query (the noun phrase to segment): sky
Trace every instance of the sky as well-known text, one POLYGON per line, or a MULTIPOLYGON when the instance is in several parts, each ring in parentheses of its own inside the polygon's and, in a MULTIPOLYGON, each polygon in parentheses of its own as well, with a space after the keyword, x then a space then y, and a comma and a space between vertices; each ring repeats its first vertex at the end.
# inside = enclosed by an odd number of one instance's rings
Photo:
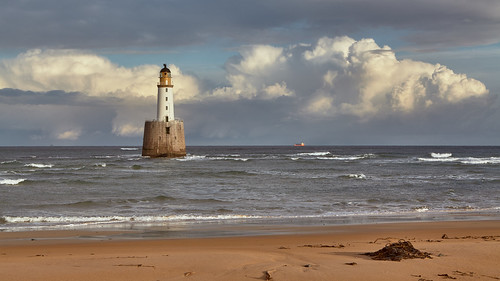
POLYGON ((500 145, 500 0, 256 0, 252 1, 216 0, 84 1, 64 0, 3 0, 0 12, 0 146, 73 145, 142 145, 144 121, 155 119, 158 75, 164 63, 172 70, 176 117, 184 120, 186 145, 290 145, 301 141, 309 145, 500 145))

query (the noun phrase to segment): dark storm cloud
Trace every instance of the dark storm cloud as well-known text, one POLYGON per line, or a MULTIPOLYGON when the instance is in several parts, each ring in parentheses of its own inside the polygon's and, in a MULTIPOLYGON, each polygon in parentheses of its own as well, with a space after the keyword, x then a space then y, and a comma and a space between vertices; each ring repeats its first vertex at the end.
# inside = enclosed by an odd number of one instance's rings
POLYGON ((172 1, 161 0, 145 1, 125 0, 117 1, 65 1, 53 0, 43 1, 27 0, 23 1, 8 1, 2 5, 0 12, 0 48, 99 48, 150 47, 154 46, 174 47, 220 40, 234 40, 236 44, 270 43, 275 44, 314 40, 324 35, 332 36, 360 32, 369 29, 385 28, 402 31, 403 39, 423 47, 496 43, 500 37, 500 2, 495 0, 460 1, 452 0, 429 0, 407 1, 398 0, 304 1, 293 0, 251 1, 216 0, 212 1, 172 1))

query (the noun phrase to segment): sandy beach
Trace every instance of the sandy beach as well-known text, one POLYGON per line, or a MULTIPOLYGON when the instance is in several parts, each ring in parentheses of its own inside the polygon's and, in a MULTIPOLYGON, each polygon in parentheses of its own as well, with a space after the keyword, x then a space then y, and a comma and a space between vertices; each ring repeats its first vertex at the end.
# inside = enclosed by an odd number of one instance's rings
POLYGON ((196 280, 408 280, 417 281, 450 279, 463 280, 500 280, 500 221, 460 221, 456 222, 424 222, 289 228, 287 234, 204 238, 169 239, 165 238, 118 238, 117 232, 89 231, 8 232, 0 233, 0 280, 196 280), (389 243, 401 240, 410 241, 416 249, 430 253, 432 258, 395 261, 381 261, 362 254, 379 250, 389 243))

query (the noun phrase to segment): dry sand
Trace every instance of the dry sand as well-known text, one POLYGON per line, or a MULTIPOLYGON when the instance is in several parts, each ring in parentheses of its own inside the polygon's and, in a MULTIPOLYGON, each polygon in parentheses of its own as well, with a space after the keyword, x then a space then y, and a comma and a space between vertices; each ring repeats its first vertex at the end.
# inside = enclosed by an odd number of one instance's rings
POLYGON ((116 239, 113 233, 76 231, 6 233, 0 233, 0 280, 151 280, 308 280, 410 280, 415 281, 452 279, 459 280, 500 280, 500 221, 462 221, 458 222, 434 222, 331 226, 288 229, 301 234, 212 238, 161 239, 116 239), (378 261, 361 254, 379 250, 390 242, 397 242, 400 238, 409 241, 419 250, 431 253, 432 259, 415 259, 398 261, 378 261))

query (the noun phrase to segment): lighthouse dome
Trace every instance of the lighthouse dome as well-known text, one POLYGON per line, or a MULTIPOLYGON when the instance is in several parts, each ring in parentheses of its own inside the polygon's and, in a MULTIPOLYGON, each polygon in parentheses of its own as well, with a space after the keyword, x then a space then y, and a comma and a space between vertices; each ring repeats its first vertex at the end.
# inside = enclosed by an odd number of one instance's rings
POLYGON ((163 64, 164 68, 162 68, 160 72, 164 72, 171 73, 171 72, 166 66, 166 64, 163 64))

